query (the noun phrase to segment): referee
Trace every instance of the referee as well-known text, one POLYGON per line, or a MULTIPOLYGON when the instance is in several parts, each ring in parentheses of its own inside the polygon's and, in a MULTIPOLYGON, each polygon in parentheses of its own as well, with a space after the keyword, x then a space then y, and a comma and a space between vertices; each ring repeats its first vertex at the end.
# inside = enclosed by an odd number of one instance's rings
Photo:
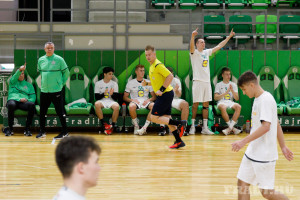
POLYGON ((63 58, 55 54, 54 53, 54 43, 50 42, 46 42, 44 49, 47 54, 39 58, 38 63, 38 70, 41 75, 41 83, 40 106, 40 130, 36 138, 42 138, 46 136, 45 128, 45 124, 47 111, 51 103, 53 103, 55 107, 55 110, 59 117, 62 127, 61 133, 53 138, 57 139, 61 139, 69 135, 67 130, 66 121, 66 116, 64 108, 64 98, 62 94, 62 89, 66 82, 69 76, 69 70, 63 58))
POLYGON ((148 45, 145 49, 146 60, 150 63, 150 69, 149 71, 150 81, 154 91, 156 94, 157 98, 154 104, 151 115, 151 121, 158 124, 163 124, 167 125, 174 136, 176 140, 173 145, 168 147, 172 149, 177 149, 185 146, 185 143, 181 139, 184 132, 187 124, 187 120, 173 120, 171 117, 171 107, 174 95, 173 89, 171 85, 170 85, 173 79, 173 75, 156 57, 156 52, 154 46, 148 45))

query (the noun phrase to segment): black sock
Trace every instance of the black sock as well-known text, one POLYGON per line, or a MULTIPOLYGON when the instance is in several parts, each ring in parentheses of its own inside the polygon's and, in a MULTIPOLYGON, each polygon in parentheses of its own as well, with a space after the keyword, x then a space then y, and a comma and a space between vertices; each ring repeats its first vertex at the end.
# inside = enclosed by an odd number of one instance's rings
POLYGON ((112 122, 112 126, 115 127, 116 126, 115 122, 112 122))
POLYGON ((104 120, 102 119, 100 119, 101 126, 104 126, 104 120))
POLYGON ((170 119, 169 121, 169 125, 173 125, 177 126, 182 123, 181 122, 180 120, 176 120, 170 119))
POLYGON ((172 132, 174 137, 175 137, 177 144, 178 142, 182 142, 182 141, 180 137, 177 129, 172 132))

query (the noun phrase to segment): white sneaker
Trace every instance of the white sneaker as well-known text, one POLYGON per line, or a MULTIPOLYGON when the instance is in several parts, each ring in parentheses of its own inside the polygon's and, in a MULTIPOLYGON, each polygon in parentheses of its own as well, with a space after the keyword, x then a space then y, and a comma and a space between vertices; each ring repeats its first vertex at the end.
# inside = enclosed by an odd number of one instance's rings
POLYGON ((231 131, 231 130, 228 126, 228 128, 222 130, 223 134, 225 135, 229 135, 231 131))
POLYGON ((241 132, 242 131, 236 128, 233 128, 233 133, 236 135, 240 134, 241 132))
POLYGON ((139 130, 139 126, 134 126, 134 135, 138 135, 137 131, 139 130))
POLYGON ((141 136, 142 135, 146 134, 146 129, 142 127, 141 129, 137 130, 137 134, 141 136))
POLYGON ((190 135, 194 135, 196 131, 196 130, 195 126, 191 126, 189 133, 190 135))
POLYGON ((207 135, 215 135, 213 134, 215 133, 210 130, 206 128, 203 128, 201 132, 202 134, 207 135))

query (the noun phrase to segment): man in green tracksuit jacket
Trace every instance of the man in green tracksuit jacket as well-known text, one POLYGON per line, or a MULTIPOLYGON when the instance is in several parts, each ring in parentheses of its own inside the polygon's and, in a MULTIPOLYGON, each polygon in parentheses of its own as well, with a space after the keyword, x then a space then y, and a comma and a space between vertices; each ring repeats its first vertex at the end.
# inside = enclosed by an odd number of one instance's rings
POLYGON ((24 77, 25 65, 23 65, 16 71, 14 75, 10 78, 9 83, 8 100, 6 105, 8 109, 8 123, 9 127, 5 132, 5 136, 9 136, 13 135, 14 112, 14 111, 18 109, 28 111, 26 126, 24 133, 25 136, 32 136, 31 132, 30 131, 30 125, 31 125, 35 110, 35 102, 36 98, 35 91, 32 84, 23 79, 25 78, 24 77))
POLYGON ((56 112, 59 116, 62 127, 61 133, 54 138, 56 139, 60 139, 69 135, 67 130, 66 121, 66 116, 64 108, 64 98, 62 93, 62 89, 66 82, 68 78, 70 73, 68 67, 65 62, 63 58, 55 54, 54 53, 54 44, 51 42, 47 42, 44 49, 47 54, 39 58, 38 63, 38 70, 41 75, 41 84, 40 107, 40 131, 36 137, 37 138, 41 138, 46 136, 45 128, 45 124, 47 111, 51 103, 53 103, 55 107, 56 112))

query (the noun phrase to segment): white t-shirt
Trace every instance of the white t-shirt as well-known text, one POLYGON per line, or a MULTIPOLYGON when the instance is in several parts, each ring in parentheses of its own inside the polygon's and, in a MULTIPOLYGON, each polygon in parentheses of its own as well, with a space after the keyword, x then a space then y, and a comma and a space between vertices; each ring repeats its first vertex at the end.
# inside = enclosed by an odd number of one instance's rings
POLYGON ((85 200, 85 197, 78 194, 74 191, 64 186, 59 190, 59 192, 54 196, 53 200, 85 200))
POLYGON ((249 158, 259 161, 273 161, 278 159, 277 144, 277 125, 278 121, 277 112, 277 105, 272 95, 268 92, 264 91, 259 97, 254 99, 254 102, 252 108, 252 113, 251 117, 252 121, 252 125, 250 134, 256 131, 261 125, 261 121, 265 121, 271 123, 269 131, 262 136, 251 142, 250 143, 245 153, 249 158))
MULTIPOLYGON (((177 84, 179 86, 178 90, 181 91, 182 91, 182 88, 180 80, 178 78, 174 77, 171 83, 171 85, 174 89, 177 84)), ((174 99, 178 99, 181 98, 177 96, 175 92, 174 93, 174 99)))
MULTIPOLYGON (((125 92, 130 93, 131 100, 132 99, 148 99, 151 92, 153 92, 153 90, 152 86, 142 86, 142 82, 137 81, 136 79, 131 79, 126 85, 125 92)), ((145 79, 146 82, 151 82, 147 79, 145 79)))
MULTIPOLYGON (((232 85, 233 89, 234 92, 238 92, 238 90, 237 85, 233 82, 229 81, 229 83, 227 83, 227 84, 222 81, 218 83, 217 82, 215 89, 215 93, 221 94, 220 95, 225 93, 229 87, 229 85, 232 85)), ((218 102, 225 101, 230 100, 228 101, 233 101, 234 99, 234 97, 231 91, 230 92, 223 97, 223 98, 218 101, 218 102)))
POLYGON ((108 90, 108 95, 106 95, 100 100, 114 100, 111 98, 111 94, 109 94, 111 88, 114 88, 114 93, 118 93, 118 85, 115 81, 111 80, 107 83, 104 82, 103 79, 101 80, 97 82, 96 82, 94 90, 95 95, 97 93, 103 94, 107 88, 108 90))
POLYGON ((196 49, 195 50, 193 54, 190 53, 191 63, 192 63, 193 75, 193 80, 195 80, 205 82, 210 82, 210 73, 209 56, 213 55, 212 54, 212 49, 207 49, 200 52, 196 49))

